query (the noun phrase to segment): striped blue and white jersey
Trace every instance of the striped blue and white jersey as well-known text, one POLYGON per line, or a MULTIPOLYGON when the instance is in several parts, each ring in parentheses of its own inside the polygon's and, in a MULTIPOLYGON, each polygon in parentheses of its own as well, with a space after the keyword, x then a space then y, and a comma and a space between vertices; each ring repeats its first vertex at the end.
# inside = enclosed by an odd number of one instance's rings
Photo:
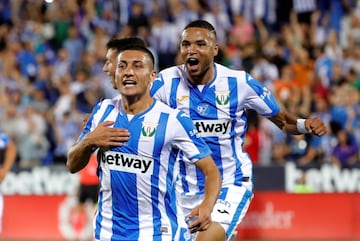
POLYGON ((177 175, 175 165, 177 155, 180 149, 192 164, 198 160, 210 155, 211 151, 204 141, 197 135, 196 130, 191 120, 184 112, 174 109, 156 100, 148 110, 131 118, 123 111, 120 98, 104 99, 95 107, 79 139, 83 139, 89 132, 93 131, 98 124, 107 120, 115 121, 113 127, 129 129, 131 135, 129 140, 120 147, 114 147, 106 149, 100 148, 98 154, 99 165, 98 172, 100 180, 100 187, 98 207, 94 222, 94 234, 96 240, 107 241, 147 241, 151 240, 172 241, 179 224, 176 214, 175 179, 177 175))
MULTIPOLYGON (((248 155, 242 148, 247 127, 246 109, 252 109, 262 116, 269 117, 276 115, 280 110, 279 106, 274 97, 261 83, 253 78, 247 73, 243 71, 233 70, 219 64, 215 64, 215 77, 210 83, 201 86, 193 85, 187 78, 186 70, 184 65, 167 68, 160 72, 153 83, 151 90, 151 94, 156 99, 160 100, 165 103, 174 108, 180 109, 189 114, 195 125, 199 134, 204 138, 212 151, 212 156, 216 163, 222 176, 222 187, 233 185, 241 186, 243 177, 252 179, 252 163, 248 155)), ((180 177, 178 187, 180 187, 179 192, 186 195, 191 195, 203 193, 204 189, 204 177, 200 171, 195 167, 180 161, 180 177)), ((186 160, 186 157, 180 159, 186 160)))

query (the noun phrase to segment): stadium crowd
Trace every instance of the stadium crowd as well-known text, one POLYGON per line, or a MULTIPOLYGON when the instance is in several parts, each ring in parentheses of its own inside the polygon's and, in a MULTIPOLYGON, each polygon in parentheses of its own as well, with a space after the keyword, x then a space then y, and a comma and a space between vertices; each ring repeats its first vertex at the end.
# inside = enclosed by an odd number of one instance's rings
POLYGON ((41 165, 65 164, 68 147, 76 141, 81 130, 83 118, 101 98, 110 98, 118 93, 112 89, 109 77, 103 72, 107 41, 113 37, 139 36, 144 39, 157 58, 157 70, 179 63, 177 55, 181 31, 188 22, 197 19, 205 19, 215 26, 221 51, 216 61, 233 68, 246 70, 273 92, 280 104, 293 113, 297 113, 300 117, 319 116, 328 124, 329 132, 325 136, 319 137, 304 135, 295 136, 287 135, 266 119, 259 118, 249 109, 249 128, 244 144, 255 165, 281 164, 291 161, 302 167, 318 166, 324 163, 333 163, 345 168, 360 164, 360 125, 360 0, 294 0, 290 1, 270 0, 120 0, 116 1, 98 0, 55 0, 51 1, 33 0, 0 0, 0 128, 12 138, 18 148, 18 167, 25 168, 41 165))

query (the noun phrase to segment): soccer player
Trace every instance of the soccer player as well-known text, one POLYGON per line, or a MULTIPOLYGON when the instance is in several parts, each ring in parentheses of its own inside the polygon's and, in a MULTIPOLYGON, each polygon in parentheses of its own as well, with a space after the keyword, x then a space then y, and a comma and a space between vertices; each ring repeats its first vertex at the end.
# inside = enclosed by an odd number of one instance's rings
MULTIPOLYGON (((7 174, 11 169, 15 162, 17 155, 17 149, 15 144, 6 133, 0 130, 0 184, 4 180, 7 174)), ((1 234, 2 226, 2 218, 4 202, 2 194, 0 190, 0 232, 1 234)))
MULTIPOLYGON (((320 136, 326 133, 325 124, 319 118, 305 119, 299 119, 283 110, 281 110, 274 97, 263 85, 247 73, 243 71, 233 70, 214 62, 214 58, 218 53, 218 47, 215 28, 208 22, 201 20, 197 20, 188 24, 183 30, 180 45, 180 57, 183 64, 162 70, 152 85, 151 93, 154 98, 159 100, 190 115, 199 133, 205 140, 212 150, 212 156, 217 165, 222 177, 222 188, 211 217, 213 221, 208 230, 197 233, 196 241, 223 241, 236 234, 235 229, 245 215, 253 196, 253 168, 251 160, 242 148, 247 127, 246 109, 254 109, 258 114, 268 118, 278 126, 283 131, 292 134, 312 133, 315 135, 320 136)), ((188 164, 186 154, 180 164, 179 201, 185 215, 193 216, 192 207, 196 206, 202 199, 204 178, 197 168, 188 164)))
POLYGON ((220 174, 211 156, 211 151, 204 141, 200 138, 192 121, 186 114, 179 110, 175 110, 151 97, 149 91, 151 82, 155 79, 154 58, 152 54, 146 47, 139 45, 130 45, 125 47, 119 55, 116 71, 115 85, 122 98, 105 99, 94 108, 78 141, 68 152, 67 168, 73 173, 80 171, 87 163, 94 149, 99 148, 98 152, 100 187, 98 206, 94 222, 94 240, 131 241, 138 241, 161 240, 165 241, 180 240, 191 240, 191 236, 188 230, 183 217, 177 217, 175 188, 177 154, 181 150, 189 164, 197 167, 206 178, 205 191, 205 197, 194 213, 198 218, 190 228, 194 232, 207 229, 211 222, 210 215, 217 198, 221 185, 220 174), (130 130, 128 136, 124 136, 124 129, 130 130))

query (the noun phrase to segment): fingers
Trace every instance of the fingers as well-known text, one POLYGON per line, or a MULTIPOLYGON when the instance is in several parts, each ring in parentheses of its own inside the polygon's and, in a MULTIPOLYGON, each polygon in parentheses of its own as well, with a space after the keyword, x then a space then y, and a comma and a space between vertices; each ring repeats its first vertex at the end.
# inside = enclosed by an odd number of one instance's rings
POLYGON ((124 145, 124 143, 128 141, 130 137, 130 133, 127 129, 119 128, 112 128, 113 122, 109 121, 105 121, 96 127, 93 132, 89 133, 89 135, 91 135, 92 144, 99 147, 116 147, 124 145))
POLYGON ((194 233, 198 231, 204 231, 208 229, 211 223, 211 213, 209 212, 200 212, 200 210, 196 208, 194 209, 193 209, 190 215, 186 217, 186 219, 185 220, 191 233, 194 233))
POLYGON ((211 220, 208 218, 202 219, 201 221, 198 217, 192 224, 188 226, 189 229, 191 233, 194 233, 199 231, 203 231, 207 230, 210 226, 211 220))

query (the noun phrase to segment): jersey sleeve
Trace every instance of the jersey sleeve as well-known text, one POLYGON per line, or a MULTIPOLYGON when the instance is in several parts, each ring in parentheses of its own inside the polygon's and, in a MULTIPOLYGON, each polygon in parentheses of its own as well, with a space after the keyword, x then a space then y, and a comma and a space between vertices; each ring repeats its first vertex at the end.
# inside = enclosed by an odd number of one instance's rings
POLYGON ((97 120, 96 115, 102 107, 104 104, 102 99, 95 107, 94 107, 87 121, 83 130, 78 139, 78 141, 82 140, 87 134, 95 129, 95 128, 99 123, 98 118, 97 120))
POLYGON ((161 102, 166 103, 165 86, 165 84, 163 76, 160 72, 156 77, 154 81, 152 83, 150 90, 150 95, 154 98, 161 101, 161 102))
POLYGON ((264 85, 247 73, 245 74, 246 88, 248 89, 247 93, 247 97, 245 103, 246 108, 255 110, 258 114, 267 117, 271 117, 277 115, 280 111, 280 107, 276 100, 274 96, 264 85))

